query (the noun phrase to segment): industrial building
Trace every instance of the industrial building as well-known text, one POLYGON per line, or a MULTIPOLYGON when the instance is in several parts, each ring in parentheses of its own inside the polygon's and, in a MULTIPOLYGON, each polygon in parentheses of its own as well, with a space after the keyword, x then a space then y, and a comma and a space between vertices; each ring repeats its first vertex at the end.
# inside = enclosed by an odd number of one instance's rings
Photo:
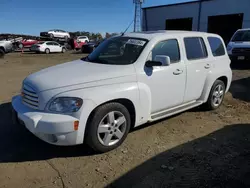
POLYGON ((200 0, 198 1, 194 1, 174 4, 149 7, 143 8, 142 29, 143 31, 158 30, 187 30, 202 31, 214 33, 221 35, 227 44, 233 34, 237 29, 244 28, 250 28, 250 0, 200 0))

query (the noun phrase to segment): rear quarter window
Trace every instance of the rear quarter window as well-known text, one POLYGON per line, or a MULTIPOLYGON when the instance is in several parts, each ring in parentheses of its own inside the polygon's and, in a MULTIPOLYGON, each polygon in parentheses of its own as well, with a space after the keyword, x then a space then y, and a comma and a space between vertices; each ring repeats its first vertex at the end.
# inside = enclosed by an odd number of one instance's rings
POLYGON ((186 37, 185 39, 184 37, 184 42, 185 46, 187 59, 190 60, 203 59, 207 57, 208 56, 206 47, 204 41, 202 37, 186 37))
POLYGON ((216 37, 208 37, 208 41, 212 52, 213 56, 218 57, 216 56, 221 56, 225 55, 225 49, 223 45, 223 42, 221 41, 222 40, 216 37))

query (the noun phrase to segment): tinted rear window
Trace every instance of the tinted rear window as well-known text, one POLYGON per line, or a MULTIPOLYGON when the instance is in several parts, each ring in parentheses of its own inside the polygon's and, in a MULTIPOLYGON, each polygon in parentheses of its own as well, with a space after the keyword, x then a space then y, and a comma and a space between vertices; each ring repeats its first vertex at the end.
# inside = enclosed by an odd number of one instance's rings
POLYGON ((205 44, 203 38, 199 37, 187 37, 189 38, 184 38, 184 40, 186 51, 186 55, 188 60, 192 60, 206 58, 207 56, 207 52, 205 44))
POLYGON ((213 56, 221 56, 225 55, 225 50, 222 42, 219 38, 215 37, 208 37, 208 39, 211 49, 213 56))

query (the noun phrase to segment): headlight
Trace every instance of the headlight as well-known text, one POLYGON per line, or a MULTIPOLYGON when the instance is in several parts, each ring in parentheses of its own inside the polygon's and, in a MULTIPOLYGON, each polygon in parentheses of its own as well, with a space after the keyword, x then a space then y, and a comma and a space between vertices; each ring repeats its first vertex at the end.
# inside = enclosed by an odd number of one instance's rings
POLYGON ((60 97, 55 99, 50 103, 49 108, 49 110, 53 112, 60 112, 64 113, 73 112, 77 112, 81 107, 83 103, 82 99, 73 97, 60 97))
POLYGON ((227 46, 227 51, 228 51, 232 50, 232 46, 230 45, 227 46))

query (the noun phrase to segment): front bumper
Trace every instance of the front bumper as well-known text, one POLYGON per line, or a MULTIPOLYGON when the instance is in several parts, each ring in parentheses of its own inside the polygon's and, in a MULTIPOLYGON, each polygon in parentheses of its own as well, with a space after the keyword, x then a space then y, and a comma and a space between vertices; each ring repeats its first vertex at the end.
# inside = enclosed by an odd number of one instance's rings
POLYGON ((250 54, 248 53, 244 54, 229 54, 229 56, 232 62, 233 61, 250 61, 250 54))
POLYGON ((20 122, 25 125, 25 126, 29 131, 42 140, 48 143, 55 145, 75 145, 80 144, 83 142, 78 143, 77 139, 78 131, 74 130, 74 122, 79 120, 69 115, 56 114, 44 112, 32 109, 24 105, 22 102, 21 96, 16 96, 12 98, 13 116, 13 120, 20 122))

